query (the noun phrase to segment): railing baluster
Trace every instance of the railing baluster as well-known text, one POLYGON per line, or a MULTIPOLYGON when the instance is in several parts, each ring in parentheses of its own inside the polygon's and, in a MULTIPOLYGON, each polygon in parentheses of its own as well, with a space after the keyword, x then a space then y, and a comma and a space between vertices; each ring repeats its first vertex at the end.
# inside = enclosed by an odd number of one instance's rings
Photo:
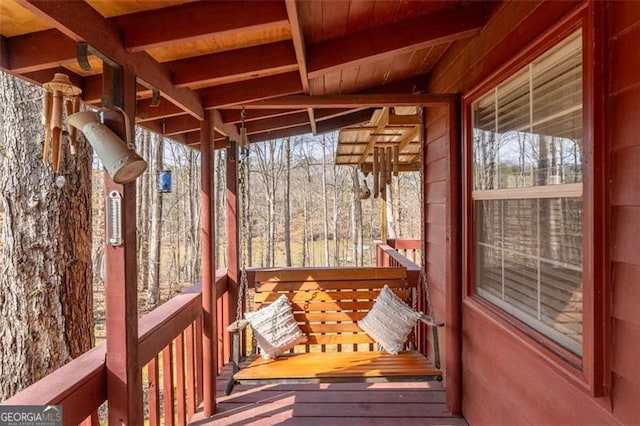
POLYGON ((194 336, 194 324, 192 323, 186 330, 186 379, 187 401, 187 418, 189 419, 194 415, 196 407, 195 377, 195 370, 194 366, 195 362, 194 358, 195 354, 194 345, 195 347, 194 336))
POLYGON ((177 424, 181 426, 186 425, 186 414, 185 375, 185 362, 184 339, 183 333, 181 333, 175 338, 176 350, 176 373, 177 379, 176 383, 177 391, 176 399, 177 403, 177 424))
POLYGON ((164 419, 165 425, 174 425, 174 397, 173 374, 173 357, 172 342, 163 349, 162 356, 163 380, 164 419))
POLYGON ((80 423, 80 426, 99 426, 99 420, 98 413, 99 412, 95 411, 84 420, 80 423))
POLYGON ((218 297, 216 302, 217 306, 216 328, 217 348, 217 374, 220 374, 224 365, 224 334, 226 333, 226 329, 221 326, 223 324, 225 315, 224 302, 223 297, 218 297))
POLYGON ((160 404, 159 381, 159 357, 156 355, 148 364, 148 368, 147 372, 148 376, 148 398, 149 422, 151 426, 156 426, 160 424, 160 404))
POLYGON ((196 347, 196 401, 198 406, 203 400, 203 353, 202 330, 202 316, 199 316, 196 321, 195 343, 196 347))

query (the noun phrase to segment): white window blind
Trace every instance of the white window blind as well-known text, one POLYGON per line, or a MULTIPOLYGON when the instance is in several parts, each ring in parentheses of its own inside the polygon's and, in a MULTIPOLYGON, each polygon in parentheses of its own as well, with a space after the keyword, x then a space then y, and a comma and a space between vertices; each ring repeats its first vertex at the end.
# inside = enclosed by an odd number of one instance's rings
POLYGON ((580 32, 576 32, 472 104, 473 135, 472 154, 474 223, 475 289, 478 294, 579 356, 582 351, 582 69, 582 40, 580 32))

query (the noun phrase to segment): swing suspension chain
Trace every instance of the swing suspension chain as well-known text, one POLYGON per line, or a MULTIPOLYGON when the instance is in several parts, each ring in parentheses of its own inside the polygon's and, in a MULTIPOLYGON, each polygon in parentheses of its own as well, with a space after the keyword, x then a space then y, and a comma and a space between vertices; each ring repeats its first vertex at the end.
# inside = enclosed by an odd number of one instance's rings
POLYGON ((424 216, 424 208, 425 210, 424 199, 425 188, 424 179, 425 173, 424 166, 425 162, 424 157, 426 151, 424 148, 426 141, 424 117, 424 108, 422 107, 418 109, 420 126, 420 160, 420 178, 422 182, 420 194, 420 199, 421 213, 420 224, 421 260, 419 281, 424 289, 426 301, 427 301, 427 315, 435 315, 432 303, 429 285, 428 286, 425 268, 426 261, 425 258, 425 247, 424 216))
POLYGON ((237 308, 236 315, 236 320, 240 320, 242 317, 242 302, 243 304, 245 294, 248 293, 248 282, 246 270, 246 252, 245 245, 248 241, 247 231, 245 221, 245 210, 247 205, 246 180, 248 153, 248 148, 244 147, 241 147, 239 176, 240 196, 239 210, 240 214, 238 215, 241 232, 241 243, 239 244, 241 261, 240 278, 237 308))

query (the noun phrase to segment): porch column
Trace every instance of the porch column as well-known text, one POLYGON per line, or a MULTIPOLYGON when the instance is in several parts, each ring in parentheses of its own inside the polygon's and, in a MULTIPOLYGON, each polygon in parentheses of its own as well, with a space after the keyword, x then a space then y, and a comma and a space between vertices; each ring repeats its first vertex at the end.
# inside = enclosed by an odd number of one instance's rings
MULTIPOLYGON (((122 196, 122 216, 123 244, 115 247, 106 244, 105 253, 106 330, 107 395, 109 407, 109 424, 139 425, 143 423, 142 408, 142 385, 138 354, 137 272, 136 245, 136 181, 123 185, 114 183, 110 176, 104 172, 105 196, 113 191, 119 192, 122 196)), ((134 121, 136 102, 136 76, 119 66, 112 66, 105 62, 103 66, 103 93, 108 96, 112 105, 122 108, 130 120, 130 134, 135 136, 134 121)), ((120 113, 105 114, 105 124, 126 141, 126 125, 120 113)))
MULTIPOLYGON (((238 216, 239 209, 238 188, 238 163, 239 159, 237 143, 227 138, 226 163, 226 216, 227 238, 227 261, 228 305, 227 320, 229 325, 236 320, 237 307, 239 290, 239 239, 238 216)), ((225 340, 224 354, 225 362, 229 360, 231 355, 230 350, 231 334, 228 333, 225 340)))
POLYGON ((205 417, 209 417, 215 412, 216 404, 215 398, 217 366, 217 337, 215 321, 217 317, 216 308, 216 301, 214 248, 214 210, 213 205, 214 201, 212 164, 213 136, 213 131, 210 114, 206 114, 205 121, 201 121, 200 134, 201 160, 201 189, 200 193, 201 211, 201 251, 203 326, 203 412, 205 417))

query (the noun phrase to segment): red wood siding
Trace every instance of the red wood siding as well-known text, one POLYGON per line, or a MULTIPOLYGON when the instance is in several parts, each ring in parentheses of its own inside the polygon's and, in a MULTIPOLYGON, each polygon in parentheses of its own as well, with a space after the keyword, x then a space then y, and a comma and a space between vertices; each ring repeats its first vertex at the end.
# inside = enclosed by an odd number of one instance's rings
MULTIPOLYGON (((640 62, 636 59, 640 46, 640 3, 615 1, 609 4, 607 62, 610 66, 606 110, 609 111, 605 145, 610 147, 610 227, 607 231, 610 239, 611 281, 604 284, 611 292, 611 316, 604 319, 608 325, 610 342, 606 354, 610 363, 606 381, 610 386, 609 395, 597 399, 578 384, 567 379, 562 365, 550 362, 539 345, 508 324, 487 314, 487 309, 466 298, 462 308, 462 413, 471 424, 543 424, 583 424, 640 423, 640 357, 640 217, 640 192, 638 188, 640 155, 640 62)), ((581 2, 506 2, 498 9, 485 29, 475 39, 453 43, 431 74, 429 92, 456 92, 464 95, 495 74, 500 67, 507 65, 546 31, 574 11, 581 2)), ((426 257, 431 285, 436 288, 436 312, 441 313, 445 308, 446 283, 454 274, 445 261, 453 254, 462 255, 461 243, 448 241, 450 227, 445 209, 452 195, 456 193, 455 178, 458 170, 450 167, 446 116, 438 109, 427 112, 426 139, 426 164, 433 166, 426 174, 427 249, 426 257)))
POLYGON ((610 179, 611 183, 612 261, 612 304, 611 343, 612 405, 616 417, 626 424, 640 424, 640 410, 637 405, 640 400, 640 285, 640 193, 639 186, 640 142, 638 138, 640 122, 640 62, 637 58, 637 53, 640 49, 640 3, 619 1, 611 3, 609 37, 609 109, 612 113, 610 118, 611 174, 610 179))

